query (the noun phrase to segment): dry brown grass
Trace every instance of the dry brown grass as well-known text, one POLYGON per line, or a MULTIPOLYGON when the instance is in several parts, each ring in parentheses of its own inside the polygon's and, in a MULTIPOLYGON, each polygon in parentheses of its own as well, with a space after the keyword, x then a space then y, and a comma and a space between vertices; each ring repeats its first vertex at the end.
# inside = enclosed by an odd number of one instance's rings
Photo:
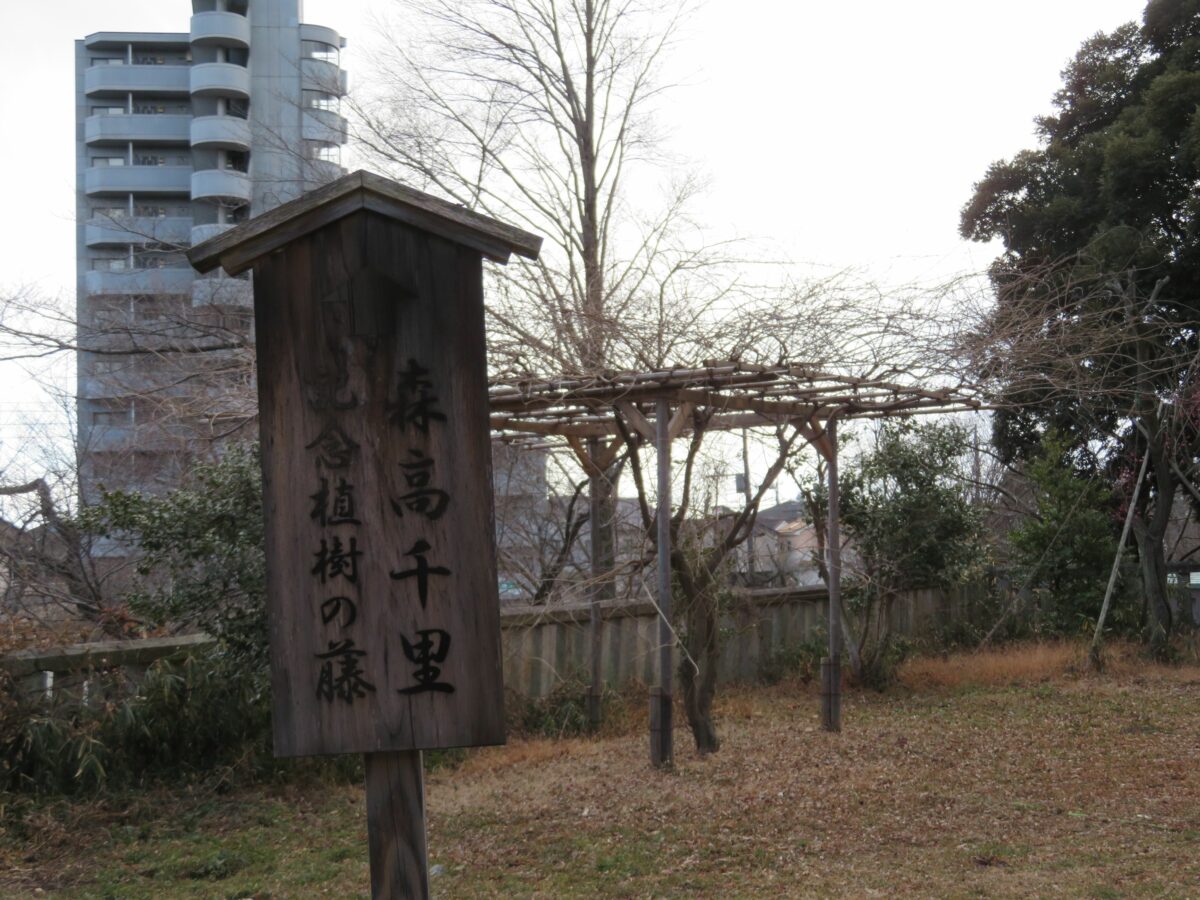
POLYGON ((951 688, 966 686, 998 686, 1039 682, 1074 672, 1085 660, 1086 648, 1075 642, 1056 641, 1034 643, 976 652, 961 652, 938 657, 921 657, 905 661, 898 674, 900 683, 914 689, 951 688))
MULTIPOLYGON (((1088 643, 1081 640, 1057 640, 1017 644, 975 652, 969 651, 910 659, 901 666, 898 676, 900 684, 913 689, 1029 685, 1058 678, 1087 676, 1090 672, 1087 665, 1088 643)), ((1127 642, 1113 642, 1104 649, 1105 674, 1117 677, 1133 677, 1163 680, 1189 679, 1193 670, 1188 666, 1161 665, 1147 660, 1143 646, 1127 642)), ((1181 652, 1189 656, 1189 648, 1181 645, 1181 652)))
MULTIPOLYGON (((927 661, 909 663, 899 690, 847 694, 841 734, 819 731, 815 688, 794 682, 722 692, 717 709, 723 748, 713 757, 697 757, 681 724, 673 772, 650 768, 645 723, 623 735, 561 741, 529 740, 473 753, 463 765, 428 778, 430 863, 443 868, 432 884, 439 897, 1102 897, 1200 897, 1200 666, 1148 667, 1132 648, 1113 648, 1107 670, 1098 676, 1079 669, 1082 647, 1052 643, 984 654, 927 661)), ((280 799, 253 792, 206 802, 211 809, 191 831, 175 825, 191 817, 194 798, 162 810, 145 837, 136 837, 137 819, 125 817, 119 827, 79 820, 51 847, 36 834, 0 850, 0 896, 5 862, 19 868, 20 886, 42 885, 64 897, 269 897, 366 896, 365 826, 361 788, 320 786, 280 799), (242 857, 246 868, 220 881, 196 880, 197 866, 225 857, 242 857)))
POLYGON ((844 733, 829 736, 817 728, 814 690, 796 683, 724 692, 717 705, 724 748, 713 757, 697 758, 681 725, 674 774, 650 769, 646 733, 572 743, 570 752, 539 754, 528 744, 517 751, 530 765, 480 766, 438 777, 430 785, 431 854, 447 869, 439 884, 443 896, 491 897, 1060 896, 1081 897, 1200 897, 1200 668, 1148 666, 1133 647, 1113 647, 1105 674, 1084 673, 1081 644, 1034 645, 911 663, 902 689, 885 695, 854 691, 846 697, 844 733))

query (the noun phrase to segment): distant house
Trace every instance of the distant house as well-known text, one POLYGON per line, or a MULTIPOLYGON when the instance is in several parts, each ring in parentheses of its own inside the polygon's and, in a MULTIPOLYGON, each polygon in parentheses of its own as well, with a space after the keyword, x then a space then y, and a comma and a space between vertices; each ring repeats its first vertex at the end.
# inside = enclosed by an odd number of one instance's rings
MULTIPOLYGON (((751 538, 738 548, 734 560, 734 579, 737 584, 756 586, 817 586, 822 584, 816 559, 818 547, 815 529, 809 521, 807 507, 803 501, 791 500, 761 509, 758 514, 751 538)), ((735 515, 733 511, 726 511, 725 516, 735 515)))

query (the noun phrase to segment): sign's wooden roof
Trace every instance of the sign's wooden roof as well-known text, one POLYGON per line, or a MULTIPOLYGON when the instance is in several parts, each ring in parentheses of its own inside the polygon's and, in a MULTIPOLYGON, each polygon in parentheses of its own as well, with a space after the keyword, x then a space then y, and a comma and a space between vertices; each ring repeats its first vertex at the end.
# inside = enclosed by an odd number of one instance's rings
POLYGON ((819 424, 832 418, 849 419, 984 409, 984 401, 972 390, 961 387, 936 388, 902 383, 879 373, 856 376, 831 373, 803 363, 756 365, 730 361, 709 363, 702 367, 636 372, 614 372, 591 376, 492 381, 489 395, 493 436, 512 438, 520 436, 558 436, 574 440, 618 434, 617 414, 636 425, 653 415, 653 402, 664 398, 674 406, 703 407, 713 412, 709 428, 729 429, 788 423, 819 424))
POLYGON ((540 237, 361 169, 249 220, 190 249, 187 258, 198 271, 207 272, 219 266, 232 276, 250 268, 255 260, 314 230, 362 209, 376 212, 476 250, 487 258, 503 263, 514 253, 532 260, 538 256, 542 241, 540 237))

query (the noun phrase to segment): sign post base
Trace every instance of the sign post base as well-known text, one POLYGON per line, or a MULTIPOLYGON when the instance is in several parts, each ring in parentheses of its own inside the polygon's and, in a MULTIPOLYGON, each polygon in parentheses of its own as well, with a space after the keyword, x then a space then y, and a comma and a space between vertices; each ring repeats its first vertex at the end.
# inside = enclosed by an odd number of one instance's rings
POLYGON ((430 897, 427 859, 421 750, 364 754, 372 900, 425 900, 430 897))

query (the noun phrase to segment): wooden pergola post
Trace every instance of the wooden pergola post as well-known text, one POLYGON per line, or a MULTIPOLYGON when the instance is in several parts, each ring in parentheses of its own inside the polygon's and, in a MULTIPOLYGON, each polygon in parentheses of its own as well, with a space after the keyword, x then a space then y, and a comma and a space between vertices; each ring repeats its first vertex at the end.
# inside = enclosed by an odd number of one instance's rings
POLYGON ((828 492, 826 551, 829 601, 828 620, 829 625, 828 644, 828 656, 821 662, 821 720, 823 729, 832 732, 841 731, 841 684, 840 661, 842 649, 842 636, 840 590, 841 561, 839 525, 840 521, 840 503, 838 477, 838 445, 835 419, 830 417, 825 428, 828 492))
POLYGON ((658 685, 650 691, 650 725, 651 763, 657 767, 670 767, 673 763, 672 703, 673 633, 671 626, 671 539, 670 526, 671 504, 670 405, 666 399, 658 399, 656 405, 656 442, 658 495, 657 514, 657 579, 659 615, 658 622, 658 685))
POLYGON ((589 472, 589 514, 591 573, 589 624, 590 658, 590 681, 587 702, 587 712, 590 729, 595 732, 600 727, 602 719, 603 675, 602 654, 602 620, 600 606, 604 593, 604 579, 608 574, 601 558, 604 544, 602 531, 601 518, 605 504, 601 502, 601 493, 604 489, 606 476, 599 462, 600 451, 598 438, 588 438, 587 446, 588 458, 591 464, 589 472))

